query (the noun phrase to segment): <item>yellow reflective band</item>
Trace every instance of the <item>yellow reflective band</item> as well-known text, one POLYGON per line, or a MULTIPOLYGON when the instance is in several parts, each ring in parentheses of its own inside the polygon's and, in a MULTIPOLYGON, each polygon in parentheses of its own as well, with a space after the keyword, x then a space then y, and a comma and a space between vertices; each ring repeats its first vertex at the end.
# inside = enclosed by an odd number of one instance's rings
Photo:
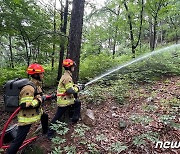
POLYGON ((76 92, 80 91, 79 90, 76 85, 72 83, 69 83, 65 85, 66 90, 67 89, 71 88, 76 92))
POLYGON ((33 100, 31 105, 35 107, 36 106, 38 105, 38 100, 34 99, 36 100, 33 100))
POLYGON ((18 117, 18 122, 23 123, 30 123, 35 122, 39 120, 40 120, 41 116, 41 114, 33 117, 26 118, 28 117, 18 117))
POLYGON ((64 64, 68 64, 73 65, 73 62, 69 62, 65 61, 64 64))
POLYGON ((67 91, 65 90, 67 89, 58 87, 58 91, 63 93, 63 92, 67 91))
POLYGON ((78 92, 79 91, 78 87, 74 86, 76 87, 73 87, 75 92, 78 92))
POLYGON ((23 97, 22 99, 21 97, 20 104, 23 103, 28 102, 32 102, 33 98, 34 97, 23 97))
POLYGON ((72 98, 67 98, 65 101, 63 97, 58 97, 57 100, 57 104, 59 105, 63 105, 63 106, 67 105, 74 104, 74 100, 76 99, 72 98))
POLYGON ((61 106, 65 106, 69 105, 74 104, 74 100, 69 101, 65 100, 59 100, 58 102, 57 100, 57 105, 61 106))
POLYGON ((34 71, 41 72, 41 70, 40 70, 36 70, 34 71))
POLYGON ((66 89, 73 88, 73 83, 69 83, 65 85, 65 87, 66 89))
POLYGON ((37 70, 31 69, 29 67, 28 71, 33 71, 34 70, 36 72, 41 72, 41 70, 35 69, 37 70))

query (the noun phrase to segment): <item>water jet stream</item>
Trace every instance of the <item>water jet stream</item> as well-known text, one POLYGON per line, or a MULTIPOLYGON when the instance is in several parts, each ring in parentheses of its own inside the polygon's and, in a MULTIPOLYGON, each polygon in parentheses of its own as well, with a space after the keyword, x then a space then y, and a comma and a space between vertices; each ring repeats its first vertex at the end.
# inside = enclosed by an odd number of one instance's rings
POLYGON ((135 59, 133 59, 130 61, 124 64, 122 64, 119 66, 109 71, 108 71, 105 73, 101 75, 86 83, 85 86, 89 85, 106 76, 119 70, 132 64, 145 59, 151 56, 161 53, 169 51, 169 50, 172 51, 175 49, 179 48, 180 46, 180 44, 176 44, 174 45, 173 45, 157 50, 154 51, 143 55, 135 59))

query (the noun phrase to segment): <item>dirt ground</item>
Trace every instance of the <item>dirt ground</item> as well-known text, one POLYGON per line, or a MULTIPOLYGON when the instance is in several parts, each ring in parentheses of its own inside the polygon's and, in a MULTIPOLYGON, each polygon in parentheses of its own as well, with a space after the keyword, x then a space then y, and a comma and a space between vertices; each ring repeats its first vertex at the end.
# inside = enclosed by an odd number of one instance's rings
MULTIPOLYGON (((126 100, 125 105, 121 106, 116 102, 112 99, 111 95, 107 95, 107 100, 99 105, 91 105, 90 108, 94 111, 96 119, 96 123, 94 126, 90 126, 90 130, 85 133, 84 139, 89 143, 93 143, 98 152, 104 154, 117 153, 119 152, 110 152, 109 147, 118 140, 129 147, 125 150, 120 153, 137 154, 160 154, 158 153, 167 154, 176 154, 180 153, 180 149, 155 149, 155 144, 146 139, 145 138, 146 143, 139 146, 137 146, 133 143, 134 137, 148 132, 154 132, 159 133, 160 137, 159 136, 160 141, 180 141, 180 129, 170 128, 166 127, 163 123, 158 120, 157 118, 159 114, 171 114, 170 106, 167 102, 171 101, 174 99, 178 100, 177 104, 176 113, 175 123, 180 124, 180 83, 180 77, 173 77, 165 78, 150 85, 142 85, 129 91, 130 95, 126 100), (142 124, 141 122, 133 123, 131 119, 134 115, 138 115, 142 117, 151 117, 152 121, 147 124, 142 124), (105 136, 105 139, 100 141, 96 139, 99 134, 105 136), (119 123, 124 122, 126 126, 122 129, 119 128, 119 123), (148 109, 149 106, 154 106, 154 109, 148 109)), ((82 144, 80 144, 81 138, 76 137, 72 139, 71 135, 74 129, 75 125, 69 125, 69 133, 65 136, 66 140, 65 145, 71 145, 75 146, 78 154, 84 154, 85 152, 90 153, 86 146, 82 144)), ((52 142, 47 139, 46 136, 42 136, 39 132, 39 138, 32 144, 42 149, 40 153, 46 154, 51 152, 52 148, 52 142)), ((4 124, 8 118, 10 114, 3 111, 3 104, 2 91, 1 89, 0 100, 0 112, 1 116, 0 125, 1 131, 4 124)), ((47 102, 43 107, 45 112, 49 114, 49 117, 51 120, 56 110, 56 106, 55 102, 47 102)), ((83 121, 79 121, 78 124, 83 124, 83 121)), ((37 128, 37 125, 31 129, 34 130, 37 128)))

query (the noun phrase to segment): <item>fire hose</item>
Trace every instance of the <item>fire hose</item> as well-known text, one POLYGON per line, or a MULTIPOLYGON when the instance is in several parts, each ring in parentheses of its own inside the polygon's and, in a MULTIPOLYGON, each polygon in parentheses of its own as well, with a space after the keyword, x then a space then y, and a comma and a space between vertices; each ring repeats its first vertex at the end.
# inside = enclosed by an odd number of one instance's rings
MULTIPOLYGON (((21 109, 21 107, 18 107, 11 115, 8 120, 5 124, 1 134, 0 141, 0 149, 6 149, 10 147, 10 145, 3 145, 3 142, 7 128, 8 128, 8 126, 12 120, 18 113, 21 109)), ((33 137, 29 139, 25 140, 19 149, 20 150, 30 143, 37 139, 37 136, 36 136, 34 137, 33 137)), ((64 96, 67 94, 65 93, 63 94, 58 94, 55 96, 64 96)), ((51 99, 51 95, 46 95, 46 99, 51 99)))

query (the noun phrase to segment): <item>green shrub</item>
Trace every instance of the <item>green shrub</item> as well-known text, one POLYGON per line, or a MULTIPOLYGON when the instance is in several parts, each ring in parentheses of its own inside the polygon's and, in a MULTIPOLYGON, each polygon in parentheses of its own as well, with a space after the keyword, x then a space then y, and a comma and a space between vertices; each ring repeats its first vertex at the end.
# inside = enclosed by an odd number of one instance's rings
POLYGON ((159 79, 163 76, 172 75, 179 75, 180 73, 179 61, 180 53, 179 51, 175 51, 173 52, 169 52, 158 54, 160 55, 153 56, 133 64, 121 70, 121 73, 126 76, 126 78, 136 82, 143 82, 150 83, 155 80, 159 79))
POLYGON ((98 105, 105 101, 106 97, 105 94, 105 90, 98 85, 94 85, 90 87, 88 87, 88 89, 84 91, 82 95, 82 99, 85 100, 86 103, 90 103, 98 105))
POLYGON ((114 59, 107 54, 100 54, 98 55, 93 55, 89 56, 82 61, 81 60, 80 71, 80 79, 86 81, 87 81, 101 74, 106 72, 110 69, 114 68, 114 67, 119 65, 130 59, 130 57, 126 55, 121 56, 114 59))
POLYGON ((13 69, 9 68, 1 68, 1 72, 0 85, 1 86, 7 82, 9 80, 11 80, 17 78, 26 78, 28 77, 25 71, 26 71, 26 67, 22 66, 20 66, 13 69))
POLYGON ((116 100, 115 101, 121 105, 125 104, 124 103, 126 98, 130 96, 129 95, 128 91, 130 87, 129 87, 128 83, 124 80, 113 80, 112 84, 109 88, 108 86, 107 92, 108 90, 112 97, 116 100))
POLYGON ((45 70, 44 81, 44 85, 45 87, 54 86, 56 85, 58 81, 57 82, 57 78, 58 68, 57 63, 52 71, 51 66, 52 65, 46 65, 44 66, 45 70))
MULTIPOLYGON (((1 68, 1 72, 0 85, 1 86, 7 82, 9 80, 11 80, 17 78, 28 78, 28 76, 26 72, 27 67, 25 66, 17 66, 17 67, 13 69, 11 68, 1 68)), ((51 86, 56 85, 57 81, 56 79, 57 77, 57 66, 56 64, 54 70, 51 70, 51 66, 49 65, 43 65, 43 66, 45 70, 44 82, 44 86, 51 86)))

